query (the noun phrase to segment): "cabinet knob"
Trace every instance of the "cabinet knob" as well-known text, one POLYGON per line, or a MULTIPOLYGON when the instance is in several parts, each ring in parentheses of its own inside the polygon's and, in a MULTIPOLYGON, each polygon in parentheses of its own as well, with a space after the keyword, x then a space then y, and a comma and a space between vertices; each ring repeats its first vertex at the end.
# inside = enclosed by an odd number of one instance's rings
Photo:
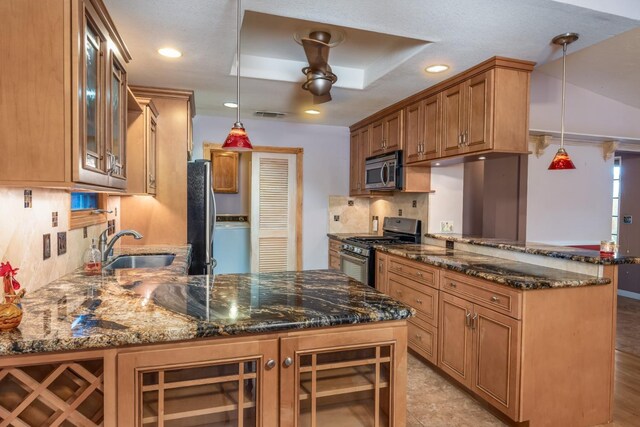
POLYGON ((273 359, 269 359, 266 363, 265 365, 268 370, 273 369, 276 365, 276 361, 273 359))
POLYGON ((456 288, 457 286, 455 283, 451 282, 449 282, 449 286, 452 288, 456 288))
POLYGON ((290 367, 293 363, 293 359, 291 357, 287 357, 283 362, 283 365, 286 367, 290 367))
POLYGON ((416 299, 416 301, 415 299, 416 303, 421 304, 424 302, 420 299, 416 299))
POLYGON ((496 303, 500 301, 500 299, 498 297, 494 296, 492 296, 490 300, 491 300, 491 301, 496 303))

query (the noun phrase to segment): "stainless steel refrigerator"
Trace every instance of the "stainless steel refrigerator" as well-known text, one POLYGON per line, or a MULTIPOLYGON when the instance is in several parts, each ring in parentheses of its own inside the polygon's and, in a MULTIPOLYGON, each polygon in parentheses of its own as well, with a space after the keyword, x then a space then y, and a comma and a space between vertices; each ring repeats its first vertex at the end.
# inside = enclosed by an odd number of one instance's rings
POLYGON ((213 247, 216 213, 215 202, 212 184, 212 166, 210 160, 195 160, 188 163, 188 169, 187 184, 188 188, 187 195, 188 242, 192 245, 192 259, 189 270, 189 274, 196 275, 212 274, 216 264, 213 254, 213 247))

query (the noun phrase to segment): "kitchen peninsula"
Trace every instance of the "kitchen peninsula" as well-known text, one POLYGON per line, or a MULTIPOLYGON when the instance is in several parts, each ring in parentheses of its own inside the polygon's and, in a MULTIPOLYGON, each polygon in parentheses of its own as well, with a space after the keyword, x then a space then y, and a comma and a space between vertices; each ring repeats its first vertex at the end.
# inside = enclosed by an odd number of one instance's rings
POLYGON ((0 334, 0 420, 15 426, 55 424, 65 421, 78 425, 167 425, 174 421, 185 425, 233 425, 294 426, 313 420, 320 426, 336 416, 352 427, 374 420, 381 425, 405 425, 406 321, 412 314, 412 309, 339 273, 328 271, 288 272, 256 275, 186 276, 190 247, 122 248, 122 253, 164 253, 177 255, 170 267, 155 269, 126 269, 91 277, 78 270, 30 294, 23 302, 24 318, 19 329, 0 334))

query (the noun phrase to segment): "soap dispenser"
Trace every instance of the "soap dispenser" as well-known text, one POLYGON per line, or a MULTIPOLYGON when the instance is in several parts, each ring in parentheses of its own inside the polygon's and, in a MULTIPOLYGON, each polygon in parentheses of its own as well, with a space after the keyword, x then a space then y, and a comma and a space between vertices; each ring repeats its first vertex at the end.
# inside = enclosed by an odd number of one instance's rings
POLYGON ((85 273, 92 275, 99 274, 101 273, 102 266, 101 257, 101 253, 97 246, 95 242, 95 238, 92 238, 91 245, 85 252, 83 257, 84 269, 85 273))

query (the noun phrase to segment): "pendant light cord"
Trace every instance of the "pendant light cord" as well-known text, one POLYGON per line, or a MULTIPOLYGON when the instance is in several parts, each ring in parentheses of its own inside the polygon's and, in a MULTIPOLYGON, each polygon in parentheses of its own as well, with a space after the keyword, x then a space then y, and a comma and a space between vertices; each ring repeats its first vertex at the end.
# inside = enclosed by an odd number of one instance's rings
POLYGON ((567 45, 566 41, 563 45, 563 65, 562 88, 562 99, 561 122, 561 148, 564 148, 564 142, 565 120, 565 102, 566 94, 565 96, 566 88, 566 57, 567 45))
POLYGON ((240 54, 241 50, 240 43, 240 36, 241 14, 241 0, 237 0, 237 39, 236 62, 237 86, 237 123, 240 123, 240 54))

